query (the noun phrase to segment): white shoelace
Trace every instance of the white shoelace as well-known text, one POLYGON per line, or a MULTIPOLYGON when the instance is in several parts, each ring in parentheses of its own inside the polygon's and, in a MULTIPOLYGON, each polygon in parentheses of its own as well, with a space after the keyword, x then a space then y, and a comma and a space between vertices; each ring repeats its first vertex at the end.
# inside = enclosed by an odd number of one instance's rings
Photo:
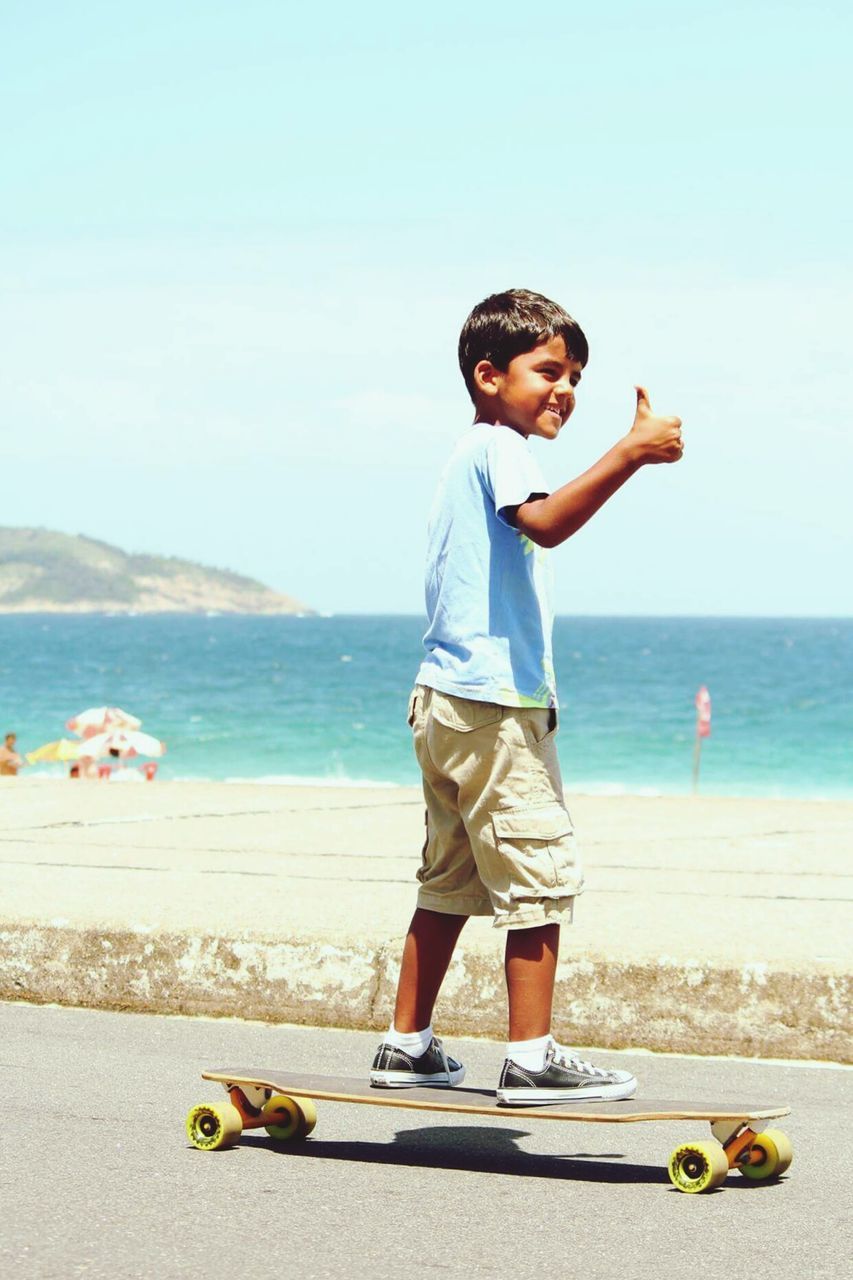
POLYGON ((609 1073, 605 1070, 597 1067, 587 1061, 580 1059, 576 1054, 552 1041, 552 1050, 553 1060, 559 1065, 594 1077, 605 1078, 609 1073))
POLYGON ((437 1038, 435 1038, 434 1042, 438 1050, 443 1066, 444 1072, 447 1078, 448 1082, 450 1082, 450 1070, 446 1053, 444 1050, 441 1040, 437 1038))

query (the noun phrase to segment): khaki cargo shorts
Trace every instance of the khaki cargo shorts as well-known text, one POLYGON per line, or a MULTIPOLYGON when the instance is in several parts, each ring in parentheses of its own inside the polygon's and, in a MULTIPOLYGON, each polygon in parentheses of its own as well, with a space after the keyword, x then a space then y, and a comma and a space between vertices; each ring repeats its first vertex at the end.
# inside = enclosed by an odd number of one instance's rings
POLYGON ((449 914, 493 915, 495 927, 526 928, 572 918, 574 896, 582 891, 583 879, 571 818, 565 807, 555 741, 558 719, 553 709, 509 707, 452 696, 417 685, 410 698, 408 719, 413 731, 415 752, 423 774, 427 833, 419 873, 418 907, 449 914))

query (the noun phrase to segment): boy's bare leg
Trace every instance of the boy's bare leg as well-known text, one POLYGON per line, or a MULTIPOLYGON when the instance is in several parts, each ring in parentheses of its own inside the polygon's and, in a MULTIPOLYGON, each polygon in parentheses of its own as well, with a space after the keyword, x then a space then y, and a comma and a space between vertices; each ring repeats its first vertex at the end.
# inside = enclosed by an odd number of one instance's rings
POLYGON ((433 1008, 460 934, 469 917, 439 913, 417 907, 412 918, 404 947, 394 1015, 394 1029, 404 1034, 423 1030, 431 1024, 433 1008))
POLYGON ((527 1041, 545 1036, 550 1032, 555 979, 559 947, 560 924, 554 923, 527 929, 509 930, 506 939, 505 968, 509 1008, 509 1041, 514 1042, 527 1041))

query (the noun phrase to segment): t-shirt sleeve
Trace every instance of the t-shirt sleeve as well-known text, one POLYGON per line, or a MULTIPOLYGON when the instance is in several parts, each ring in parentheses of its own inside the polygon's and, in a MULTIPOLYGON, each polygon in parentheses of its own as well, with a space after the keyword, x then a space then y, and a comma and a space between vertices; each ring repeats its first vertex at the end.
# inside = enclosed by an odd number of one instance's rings
POLYGON ((486 476, 488 488, 498 518, 510 527, 514 527, 507 518, 507 510, 516 508, 533 497, 547 496, 549 491, 538 465, 529 450, 524 438, 509 428, 497 430, 486 451, 486 476))

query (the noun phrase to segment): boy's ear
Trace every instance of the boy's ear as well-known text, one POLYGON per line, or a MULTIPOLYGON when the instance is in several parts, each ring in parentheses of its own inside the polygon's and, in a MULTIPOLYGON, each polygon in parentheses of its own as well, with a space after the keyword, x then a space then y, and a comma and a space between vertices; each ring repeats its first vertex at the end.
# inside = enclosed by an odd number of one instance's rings
POLYGON ((499 383, 502 373, 491 361, 484 359, 477 363, 473 371, 474 380, 478 391, 485 396, 493 397, 499 392, 499 383))

